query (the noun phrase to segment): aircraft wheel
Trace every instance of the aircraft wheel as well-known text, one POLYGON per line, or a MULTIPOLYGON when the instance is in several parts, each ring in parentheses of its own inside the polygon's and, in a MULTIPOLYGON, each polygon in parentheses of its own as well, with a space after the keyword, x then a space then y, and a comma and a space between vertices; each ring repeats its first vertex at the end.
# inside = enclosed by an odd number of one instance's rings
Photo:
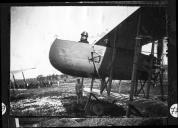
POLYGON ((95 103, 92 101, 89 106, 90 113, 91 115, 94 114, 93 109, 93 107, 95 103))
POLYGON ((86 108, 86 112, 85 110, 86 114, 87 114, 91 115, 92 113, 92 108, 93 104, 92 106, 93 103, 90 102, 86 108))
POLYGON ((104 108, 101 103, 97 103, 93 105, 93 113, 97 115, 98 116, 99 116, 103 115, 104 111, 104 108))
POLYGON ((88 115, 89 113, 90 115, 90 112, 89 107, 86 107, 85 113, 88 115))

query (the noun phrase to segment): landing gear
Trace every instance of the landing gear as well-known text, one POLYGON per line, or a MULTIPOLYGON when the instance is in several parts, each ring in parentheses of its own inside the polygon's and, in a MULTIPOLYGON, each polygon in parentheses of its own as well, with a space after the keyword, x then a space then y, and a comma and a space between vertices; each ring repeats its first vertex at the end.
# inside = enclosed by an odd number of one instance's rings
POLYGON ((140 85, 140 89, 137 90, 137 88, 135 88, 134 96, 137 96, 142 92, 144 96, 142 97, 146 97, 146 94, 144 90, 145 85, 149 84, 147 83, 150 82, 149 85, 150 83, 150 87, 155 88, 156 86, 160 86, 161 101, 162 100, 164 100, 164 96, 163 81, 163 71, 162 70, 159 72, 153 73, 153 75, 150 81, 146 80, 138 80, 138 83, 136 84, 140 85))
MULTIPOLYGON (((98 77, 102 79, 101 80, 100 93, 101 95, 106 87, 107 95, 110 96, 111 86, 112 82, 113 66, 114 61, 116 52, 116 48, 114 48, 113 53, 111 66, 110 73, 109 77, 107 81, 104 79, 107 77, 101 77, 99 73, 98 68, 97 70, 95 63, 98 61, 95 61, 94 53, 97 53, 94 51, 95 52, 91 52, 91 57, 93 58, 89 58, 89 62, 92 61, 93 63, 94 69, 94 73, 97 73, 98 77), (109 85, 108 83, 109 81, 109 85)), ((94 78, 92 78, 90 90, 90 94, 87 102, 84 109, 86 113, 89 107, 91 112, 92 111, 94 114, 98 115, 102 115, 104 110, 103 111, 103 107, 99 102, 95 104, 91 104, 90 101, 91 103, 91 96, 92 96, 98 101, 99 101, 96 96, 92 93, 93 84, 94 80, 94 78)), ((100 59, 99 60, 100 62, 100 59)))
POLYGON ((109 77, 106 81, 106 78, 102 78, 101 81, 100 92, 101 96, 103 92, 106 87, 106 89, 108 97, 110 96, 111 89, 112 79, 110 78, 109 77))
POLYGON ((94 79, 93 77, 91 81, 90 94, 86 104, 84 108, 84 110, 86 113, 89 106, 90 100, 91 102, 92 91, 94 79))
MULTIPOLYGON (((98 99, 92 92, 93 85, 94 79, 93 77, 91 81, 90 93, 86 104, 84 108, 85 113, 91 115, 91 114, 94 115, 101 116, 105 113, 105 109, 103 109, 107 106, 105 106, 103 101, 98 99)), ((106 78, 102 78, 101 80, 100 93, 101 95, 106 87, 107 94, 110 94, 110 83, 108 86, 109 79, 110 81, 109 77, 106 81, 106 78)), ((108 100, 107 103, 109 103, 108 100)), ((114 105, 114 102, 113 103, 114 105)))
MULTIPOLYGON (((104 107, 101 102, 92 92, 93 85, 94 79, 95 78, 92 78, 91 83, 89 98, 88 99, 84 109, 85 111, 85 113, 89 114, 93 114, 99 116, 103 115, 104 113, 104 107), (96 100, 92 100, 92 96, 93 98, 96 100)), ((108 83, 109 79, 108 80, 106 83, 105 78, 102 78, 101 82, 100 93, 101 95, 103 91, 107 86, 107 82, 108 83)))
POLYGON ((106 78, 102 78, 101 80, 100 91, 101 96, 103 92, 106 87, 106 91, 107 89, 107 85, 109 81, 109 79, 106 80, 106 78))
POLYGON ((104 111, 104 109, 101 103, 94 103, 94 104, 92 108, 92 109, 95 115, 96 114, 98 116, 99 116, 103 115, 104 111))
POLYGON ((90 93, 89 98, 86 104, 85 109, 85 113, 100 116, 104 114, 104 108, 100 100, 92 93, 90 93), (94 97, 95 99, 96 100, 92 100, 91 97, 94 97))
POLYGON ((143 93, 145 98, 145 93, 144 88, 146 81, 146 80, 141 81, 143 80, 139 80, 140 82, 140 89, 137 91, 136 91, 134 95, 137 96, 141 93, 142 90, 143 93))

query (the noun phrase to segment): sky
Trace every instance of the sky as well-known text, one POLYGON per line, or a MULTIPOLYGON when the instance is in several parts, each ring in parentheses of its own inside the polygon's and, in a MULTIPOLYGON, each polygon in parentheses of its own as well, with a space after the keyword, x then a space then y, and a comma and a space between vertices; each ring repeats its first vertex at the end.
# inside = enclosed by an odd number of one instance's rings
MULTIPOLYGON (((89 34, 88 40, 91 44, 95 42, 111 30, 130 15, 140 7, 116 6, 23 6, 16 7, 11 7, 11 24, 10 29, 11 33, 10 38, 10 71, 32 68, 36 68, 35 69, 23 71, 26 78, 34 78, 39 75, 43 75, 45 76, 53 74, 61 74, 61 72, 57 70, 50 64, 49 57, 49 50, 52 43, 56 38, 75 41, 80 41, 80 35, 85 29, 89 34)), ((23 78, 21 72, 15 74, 15 78, 23 78)))

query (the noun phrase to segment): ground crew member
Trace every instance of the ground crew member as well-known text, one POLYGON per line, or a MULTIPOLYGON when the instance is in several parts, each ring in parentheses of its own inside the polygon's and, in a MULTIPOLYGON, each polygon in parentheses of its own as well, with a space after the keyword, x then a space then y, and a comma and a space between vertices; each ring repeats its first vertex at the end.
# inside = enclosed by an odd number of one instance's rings
POLYGON ((81 33, 81 38, 79 42, 86 43, 90 44, 89 43, 87 40, 88 36, 88 35, 89 34, 85 31, 81 33))
MULTIPOLYGON (((87 41, 88 35, 89 34, 85 31, 84 30, 81 34, 81 37, 79 42, 86 43, 88 43, 89 45, 88 39, 87 41)), ((82 76, 81 81, 82 87, 83 89, 83 84, 84 78, 82 76)))
POLYGON ((78 104, 82 103, 83 89, 83 85, 80 81, 80 79, 77 79, 76 85, 75 88, 77 96, 77 104, 78 104))

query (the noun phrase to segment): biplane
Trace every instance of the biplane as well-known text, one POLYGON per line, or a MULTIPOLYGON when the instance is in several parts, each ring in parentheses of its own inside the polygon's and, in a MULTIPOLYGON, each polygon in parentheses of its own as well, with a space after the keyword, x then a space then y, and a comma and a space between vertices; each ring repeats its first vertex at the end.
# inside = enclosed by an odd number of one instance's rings
POLYGON ((92 93, 93 81, 96 78, 102 79, 101 80, 100 94, 106 88, 108 96, 110 95, 111 87, 112 80, 131 80, 133 85, 131 88, 131 92, 133 92, 136 80, 151 80, 151 71, 156 67, 160 68, 161 63, 162 47, 163 40, 167 35, 167 18, 166 7, 141 7, 119 24, 113 29, 105 35, 94 44, 89 44, 67 40, 55 39, 50 49, 49 55, 49 59, 52 65, 58 70, 65 74, 81 77, 88 77, 92 78, 91 86, 90 90, 92 93), (149 56, 141 53, 142 46, 147 44, 152 42, 152 49, 149 56), (154 56, 154 47, 155 41, 158 41, 158 46, 159 52, 157 57, 154 56), (109 77, 108 81, 105 80, 109 77), (154 60, 156 59, 156 63, 154 60))

